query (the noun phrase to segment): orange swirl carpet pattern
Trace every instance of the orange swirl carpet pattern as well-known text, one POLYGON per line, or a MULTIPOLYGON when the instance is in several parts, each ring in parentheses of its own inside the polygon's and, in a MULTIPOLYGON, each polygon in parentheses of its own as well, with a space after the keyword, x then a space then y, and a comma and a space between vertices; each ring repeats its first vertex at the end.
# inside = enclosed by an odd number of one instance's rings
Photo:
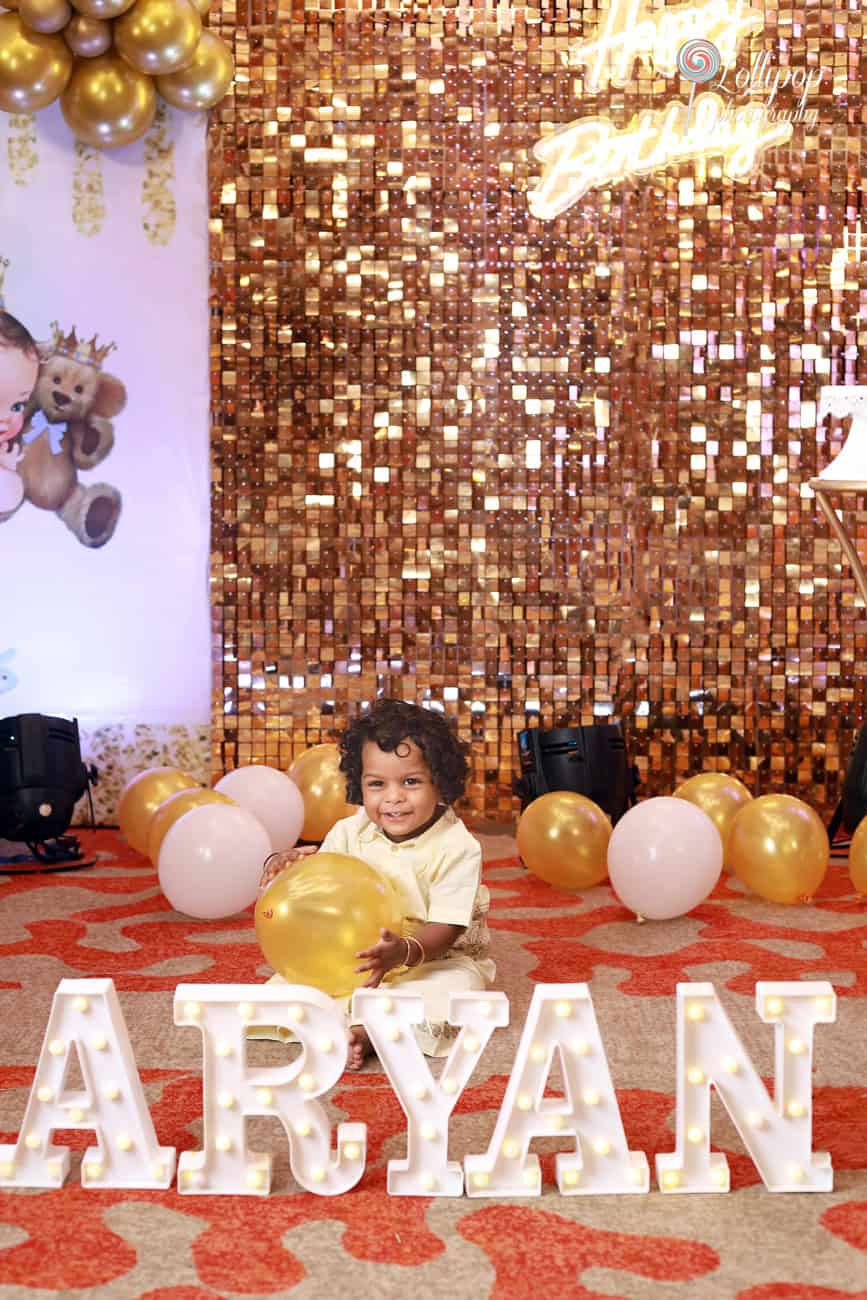
MULTIPOLYGON (((685 918, 638 926, 604 885, 578 896, 555 891, 522 870, 508 837, 482 837, 492 898, 491 927, 500 988, 511 998, 512 1024, 495 1034, 451 1120, 451 1158, 487 1148, 534 982, 589 982, 630 1146, 649 1155, 674 1149, 675 984, 688 980, 713 982, 755 1066, 772 1087, 774 1035, 753 1010, 756 980, 828 979, 838 991, 838 1022, 817 1030, 814 1081, 814 1147, 830 1151, 836 1173, 832 1195, 766 1193, 724 1109, 714 1100, 712 1144, 730 1158, 733 1191, 720 1196, 560 1197, 553 1182, 555 1139, 537 1142, 545 1181, 540 1199, 516 1201, 388 1197, 385 1164, 405 1151, 403 1113, 375 1060, 360 1075, 345 1075, 328 1099, 332 1115, 368 1124, 369 1166, 357 1189, 331 1199, 300 1192, 290 1176, 285 1138, 275 1120, 251 1120, 252 1143, 275 1154, 273 1193, 269 1199, 81 1189, 77 1165, 90 1134, 60 1133, 56 1140, 74 1148, 72 1176, 61 1191, 0 1191, 0 1300, 40 1300, 62 1293, 73 1300, 200 1300, 216 1297, 444 1296, 458 1300, 603 1297, 667 1300, 686 1295, 719 1300, 867 1300, 867 904, 853 894, 843 859, 835 861, 815 903, 789 908, 763 903, 726 876, 711 899, 685 918)), ((172 993, 181 981, 258 982, 268 975, 248 917, 216 922, 193 921, 170 911, 150 866, 109 830, 81 836, 97 864, 78 873, 0 877, 0 1142, 15 1140, 55 988, 62 977, 112 977, 119 992, 158 1138, 181 1151, 199 1146, 202 1105, 198 1034, 172 1025, 172 993)), ((251 1044, 253 1063, 277 1061, 288 1049, 277 1043, 251 1044)))

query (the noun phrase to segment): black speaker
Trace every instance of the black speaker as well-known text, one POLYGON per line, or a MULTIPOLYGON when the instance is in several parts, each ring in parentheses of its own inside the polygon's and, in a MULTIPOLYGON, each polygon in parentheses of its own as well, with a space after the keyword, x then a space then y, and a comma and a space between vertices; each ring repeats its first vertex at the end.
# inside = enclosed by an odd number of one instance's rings
POLYGON ((516 792, 521 796, 522 809, 542 794, 558 790, 574 791, 596 802, 615 823, 635 800, 637 770, 629 765, 623 736, 618 723, 549 729, 532 728, 518 732, 518 742, 521 777, 516 784, 516 792))
POLYGON ((847 764, 840 800, 832 817, 828 830, 829 838, 832 843, 841 823, 848 834, 852 835, 867 814, 867 724, 861 726, 847 764))
POLYGON ((96 779, 96 771, 87 769, 82 761, 77 721, 36 714, 24 714, 0 720, 0 838, 26 843, 39 859, 50 861, 71 855, 45 843, 63 836, 70 823, 76 802, 89 788, 89 780, 96 779))

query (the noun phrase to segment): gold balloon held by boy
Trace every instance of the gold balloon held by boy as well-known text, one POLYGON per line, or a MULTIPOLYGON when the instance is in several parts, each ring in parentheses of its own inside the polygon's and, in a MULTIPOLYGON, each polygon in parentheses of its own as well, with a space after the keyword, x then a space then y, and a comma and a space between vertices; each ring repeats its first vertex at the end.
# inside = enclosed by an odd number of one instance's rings
POLYGON ((256 934, 268 963, 290 983, 308 985, 334 996, 344 995, 367 982, 367 974, 355 972, 360 962, 355 954, 376 944, 382 929, 401 932, 401 918, 397 895, 391 883, 371 865, 347 855, 325 852, 298 861, 289 869, 281 872, 258 900, 255 911, 256 934))

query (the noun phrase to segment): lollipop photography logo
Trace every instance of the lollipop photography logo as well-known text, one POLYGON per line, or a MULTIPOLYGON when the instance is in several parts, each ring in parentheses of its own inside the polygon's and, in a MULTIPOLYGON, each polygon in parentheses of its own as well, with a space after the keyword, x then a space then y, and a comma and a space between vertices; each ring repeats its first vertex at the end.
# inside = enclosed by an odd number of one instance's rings
POLYGON ((780 68, 773 65, 770 52, 764 50, 748 68, 736 69, 723 63, 719 49, 712 41, 698 38, 685 42, 678 51, 677 70, 682 77, 691 83, 690 109, 695 96, 696 86, 708 84, 711 90, 726 96, 725 105, 727 115, 735 112, 739 99, 746 97, 747 102, 740 106, 749 110, 756 123, 786 123, 814 129, 818 121, 818 110, 809 106, 811 98, 816 95, 828 70, 823 68, 780 68), (794 98, 793 102, 783 103, 783 97, 794 98))

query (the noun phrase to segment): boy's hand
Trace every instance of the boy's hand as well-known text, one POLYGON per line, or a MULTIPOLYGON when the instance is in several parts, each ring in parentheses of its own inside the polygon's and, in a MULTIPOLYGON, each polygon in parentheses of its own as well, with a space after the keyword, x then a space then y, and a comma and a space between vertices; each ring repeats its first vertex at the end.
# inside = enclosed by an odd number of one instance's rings
POLYGON ((314 844, 305 846, 298 846, 283 852, 272 854, 266 860, 259 884, 259 894, 262 894, 279 874, 300 859, 317 852, 317 848, 314 844))
POLYGON ((407 956, 407 944, 406 940, 387 929, 380 929, 380 941, 371 948, 355 953, 358 959, 367 959, 365 963, 356 968, 356 973, 372 972, 363 987, 373 988, 378 986, 387 972, 396 967, 404 964, 407 956))

